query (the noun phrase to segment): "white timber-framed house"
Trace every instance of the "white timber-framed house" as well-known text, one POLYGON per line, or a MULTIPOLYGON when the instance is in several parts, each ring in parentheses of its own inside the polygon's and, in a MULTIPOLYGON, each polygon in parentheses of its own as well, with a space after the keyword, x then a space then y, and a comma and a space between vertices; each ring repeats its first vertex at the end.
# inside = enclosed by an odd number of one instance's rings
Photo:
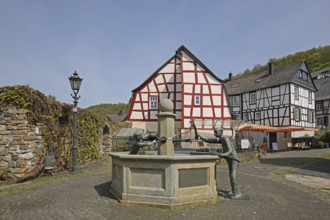
POLYGON ((219 121, 231 120, 232 116, 228 102, 223 81, 220 79, 209 69, 192 53, 184 46, 180 46, 173 56, 161 66, 148 78, 139 86, 136 89, 132 90, 132 94, 129 111, 126 120, 132 123, 132 128, 142 128, 147 132, 157 132, 157 119, 156 115, 159 111, 158 105, 161 100, 167 98, 173 101, 174 107, 173 111, 176 115, 175 124, 175 136, 183 138, 189 138, 183 135, 191 128, 190 120, 195 120, 197 129, 201 132, 213 134, 213 130, 215 126, 219 126, 219 121))
POLYGON ((328 67, 321 70, 312 73, 312 76, 314 80, 315 86, 317 87, 318 91, 316 92, 315 105, 316 126, 321 129, 330 129, 330 123, 329 125, 330 117, 330 67, 328 67))
POLYGON ((259 136, 254 134, 253 138, 255 142, 261 142, 260 138, 267 138, 269 149, 273 149, 273 143, 276 143, 276 150, 282 150, 287 149, 288 143, 292 143, 292 139, 306 135, 313 136, 316 125, 315 118, 315 92, 317 91, 305 61, 301 61, 284 66, 276 69, 273 64, 269 63, 267 71, 235 79, 231 79, 230 73, 229 81, 225 84, 231 104, 232 112, 235 118, 252 124, 268 126, 279 128, 279 132, 273 132, 269 131, 259 136))

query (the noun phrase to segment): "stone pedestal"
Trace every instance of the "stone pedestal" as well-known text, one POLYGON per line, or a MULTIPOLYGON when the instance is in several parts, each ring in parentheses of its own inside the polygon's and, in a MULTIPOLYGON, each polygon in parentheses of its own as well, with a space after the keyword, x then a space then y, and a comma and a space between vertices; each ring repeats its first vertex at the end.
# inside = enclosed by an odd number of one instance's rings
POLYGON ((110 192, 123 204, 138 204, 161 207, 170 209, 187 205, 202 203, 215 203, 217 198, 215 170, 215 163, 218 157, 207 155, 175 155, 171 156, 153 155, 132 155, 125 153, 111 153, 112 161, 112 178, 110 192))

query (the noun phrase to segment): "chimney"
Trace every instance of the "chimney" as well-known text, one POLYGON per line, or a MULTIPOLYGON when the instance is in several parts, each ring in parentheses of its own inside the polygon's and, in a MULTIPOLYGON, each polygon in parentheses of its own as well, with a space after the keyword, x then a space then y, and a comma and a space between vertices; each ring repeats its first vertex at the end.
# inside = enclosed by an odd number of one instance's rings
POLYGON ((271 75, 274 73, 274 64, 270 62, 268 64, 268 74, 271 75))
POLYGON ((232 73, 230 71, 229 76, 229 81, 233 80, 232 79, 232 73))

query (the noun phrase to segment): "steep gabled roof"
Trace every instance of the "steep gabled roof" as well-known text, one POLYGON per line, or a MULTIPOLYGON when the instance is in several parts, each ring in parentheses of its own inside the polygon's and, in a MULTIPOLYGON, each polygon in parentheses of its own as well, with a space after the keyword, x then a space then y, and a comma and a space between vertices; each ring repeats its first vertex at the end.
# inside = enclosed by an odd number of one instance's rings
POLYGON ((177 53, 179 51, 183 51, 188 55, 194 60, 204 69, 217 80, 218 80, 218 81, 223 83, 223 80, 222 80, 215 75, 207 66, 205 66, 203 62, 202 62, 191 52, 183 45, 181 46, 177 49, 177 53))
POLYGON ((267 71, 262 72, 258 74, 253 74, 226 82, 225 86, 229 95, 235 95, 267 88, 273 87, 292 82, 299 84, 301 83, 302 86, 307 87, 312 90, 316 91, 315 87, 312 81, 308 81, 312 84, 307 84, 296 79, 297 74, 299 70, 301 70, 304 66, 308 69, 305 61, 301 61, 289 64, 279 68, 275 68, 272 74, 267 71))
POLYGON ((131 91, 134 92, 138 90, 144 85, 148 82, 164 67, 172 60, 177 57, 179 58, 181 57, 178 57, 179 52, 182 51, 184 52, 194 60, 213 77, 220 82, 224 82, 219 78, 207 67, 190 51, 183 45, 177 49, 175 54, 161 66, 152 74, 151 74, 149 78, 148 78, 139 86, 133 90, 131 91))
POLYGON ((314 79, 314 83, 316 87, 319 90, 315 93, 315 97, 316 101, 330 99, 330 67, 328 67, 312 73, 311 74, 314 79))

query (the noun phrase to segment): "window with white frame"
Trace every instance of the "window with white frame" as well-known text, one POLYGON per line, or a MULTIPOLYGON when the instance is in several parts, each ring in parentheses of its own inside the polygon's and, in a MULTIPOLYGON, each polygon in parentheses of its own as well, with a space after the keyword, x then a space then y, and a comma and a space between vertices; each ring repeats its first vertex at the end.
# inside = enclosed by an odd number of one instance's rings
POLYGON ((300 87, 296 86, 294 88, 294 96, 295 100, 299 100, 299 88, 300 87))
POLYGON ((308 91, 308 103, 311 104, 312 102, 312 92, 310 91, 308 91))
POLYGON ((237 107, 240 106, 240 96, 233 96, 232 98, 232 102, 233 106, 237 107))
POLYGON ((199 106, 201 103, 200 99, 200 95, 195 95, 194 98, 194 104, 195 106, 199 106))
POLYGON ((316 110, 322 110, 323 109, 323 105, 322 102, 317 102, 316 105, 316 110))
POLYGON ((150 101, 149 99, 150 103, 150 109, 158 109, 158 96, 150 96, 150 101))
POLYGON ((256 92, 251 92, 250 95, 250 104, 256 104, 257 99, 256 92))

